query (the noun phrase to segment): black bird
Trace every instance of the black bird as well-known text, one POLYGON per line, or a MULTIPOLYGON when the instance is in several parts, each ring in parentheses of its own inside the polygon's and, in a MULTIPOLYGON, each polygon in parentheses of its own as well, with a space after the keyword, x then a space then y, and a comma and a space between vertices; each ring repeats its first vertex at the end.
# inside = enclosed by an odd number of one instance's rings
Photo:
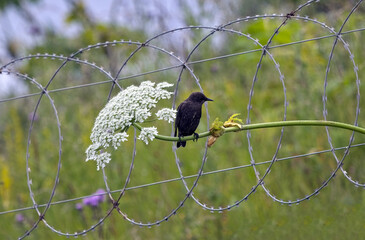
MULTIPOLYGON (((178 131, 178 135, 179 139, 184 136, 188 136, 194 134, 196 140, 200 137, 195 131, 199 124, 201 116, 201 112, 202 104, 206 101, 214 101, 206 97, 203 93, 199 92, 193 92, 188 98, 179 105, 177 109, 177 113, 175 123, 175 138, 177 135, 177 129, 178 131)), ((186 146, 186 141, 180 141, 180 139, 177 143, 177 148, 186 146)))

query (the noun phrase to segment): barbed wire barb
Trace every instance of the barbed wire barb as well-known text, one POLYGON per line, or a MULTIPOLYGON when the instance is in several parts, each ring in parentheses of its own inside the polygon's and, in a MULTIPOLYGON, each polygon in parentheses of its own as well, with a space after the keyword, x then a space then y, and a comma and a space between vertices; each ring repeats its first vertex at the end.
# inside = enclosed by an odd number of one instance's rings
MULTIPOLYGON (((207 138, 204 149, 201 153, 201 163, 194 174, 185 175, 176 146, 172 144, 171 151, 173 155, 170 160, 174 160, 178 173, 177 177, 131 186, 130 182, 135 174, 133 170, 137 159, 137 135, 138 127, 133 126, 133 148, 126 176, 116 189, 111 188, 107 173, 102 167, 103 180, 106 192, 87 195, 55 201, 56 190, 60 182, 63 150, 63 140, 61 121, 55 101, 51 94, 98 86, 106 84, 108 92, 105 97, 105 102, 109 101, 115 91, 124 91, 127 80, 170 71, 177 71, 176 78, 170 81, 174 83, 173 95, 170 108, 175 109, 184 74, 189 76, 199 91, 204 92, 203 84, 193 69, 200 64, 256 53, 261 55, 253 65, 255 68, 249 90, 247 105, 242 108, 248 110, 244 120, 247 125, 254 123, 254 112, 257 107, 253 97, 258 84, 266 80, 259 77, 266 61, 271 64, 275 72, 271 77, 278 83, 283 94, 280 103, 283 108, 280 120, 287 123, 289 103, 285 76, 279 61, 275 57, 272 50, 328 39, 333 40, 328 56, 323 83, 323 92, 321 99, 323 120, 327 121, 329 113, 327 95, 330 70, 336 48, 339 42, 349 57, 356 87, 356 104, 353 125, 358 127, 360 112, 360 87, 359 66, 349 43, 344 40, 344 36, 364 31, 365 27, 343 31, 347 23, 364 0, 357 1, 341 24, 338 30, 317 19, 299 15, 302 10, 319 1, 310 0, 283 14, 267 14, 244 17, 215 26, 188 26, 171 29, 157 34, 142 42, 130 40, 115 40, 96 43, 79 49, 68 56, 51 53, 38 53, 14 59, 0 66, 0 74, 8 75, 29 82, 36 87, 36 91, 0 99, 0 103, 5 104, 22 99, 36 99, 27 133, 25 159, 26 184, 31 202, 31 206, 2 211, 0 215, 33 210, 38 215, 27 230, 17 239, 24 239, 42 224, 56 234, 66 237, 74 237, 83 236, 99 227, 114 213, 131 224, 143 227, 159 226, 180 212, 190 198, 198 206, 213 213, 222 213, 243 204, 261 187, 270 199, 280 204, 289 206, 296 205, 317 195, 331 182, 338 172, 343 174, 347 180, 355 186, 365 188, 365 184, 355 179, 343 168, 344 162, 351 149, 363 147, 365 143, 354 144, 355 131, 351 132, 347 145, 335 148, 329 126, 325 126, 329 149, 278 158, 283 143, 285 128, 280 125, 280 130, 271 159, 264 161, 256 160, 253 134, 251 130, 246 130, 247 148, 249 159, 241 159, 250 163, 208 171, 205 169, 209 156, 207 138), (304 195, 286 199, 267 187, 266 182, 275 165, 285 161, 317 155, 330 152, 337 164, 320 183, 304 195), (55 173, 47 200, 40 204, 37 200, 32 178, 31 138, 35 131, 36 114, 40 107, 43 98, 48 101, 55 120, 55 128, 57 132, 57 162, 52 163, 56 166, 55 173), (126 192, 179 181, 183 190, 172 208, 154 220, 137 219, 128 215, 122 204, 126 192), (255 183, 248 187, 246 192, 241 191, 239 197, 225 204, 219 203, 218 207, 204 201, 194 191, 204 176, 245 169, 251 167, 255 176, 255 183), (48 210, 53 206, 74 202, 94 196, 108 196, 109 202, 108 209, 90 225, 73 233, 61 230, 59 226, 52 225, 48 220, 48 210), (201 46, 218 34, 229 34, 252 43, 252 49, 240 49, 236 52, 214 56, 201 56, 194 58, 201 46), (67 86, 51 89, 52 84, 64 68, 72 63, 92 69, 103 76, 95 82, 80 83, 72 86, 67 86), (309 23, 322 28, 325 34, 318 36, 275 45, 274 41, 292 21, 297 21, 301 24, 309 23), (84 58, 86 52, 91 55, 93 50, 108 47, 128 47, 129 51, 125 58, 112 70, 84 58), (198 31, 203 33, 187 52, 185 58, 163 46, 159 46, 158 40, 169 37, 175 33, 193 32, 198 31), (144 71, 126 73, 126 66, 146 49, 169 58, 168 64, 144 71), (27 61, 44 60, 55 61, 58 65, 44 84, 22 72, 16 67, 27 61), (235 26, 251 21, 272 19, 280 21, 273 29, 265 43, 235 26), (265 167, 265 171, 259 171, 259 166, 265 167), (336 155, 341 150, 342 158, 336 155)), ((206 124, 209 132, 210 118, 207 104, 205 104, 206 124)), ((170 137, 174 136, 174 123, 171 123, 170 137)))

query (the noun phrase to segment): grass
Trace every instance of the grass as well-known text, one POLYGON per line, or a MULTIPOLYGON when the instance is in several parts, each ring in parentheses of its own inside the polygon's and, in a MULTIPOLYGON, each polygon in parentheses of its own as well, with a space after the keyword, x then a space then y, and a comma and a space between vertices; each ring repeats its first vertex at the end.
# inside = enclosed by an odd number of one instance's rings
MULTIPOLYGON (((189 199, 174 217, 156 227, 144 228, 132 225, 114 211, 102 226, 86 235, 85 239, 321 239, 362 239, 365 235, 364 215, 365 197, 364 189, 355 187, 339 173, 317 196, 298 205, 288 206, 273 202, 260 188, 239 206, 222 213, 209 213, 189 199)), ((104 84, 90 87, 51 93, 60 120, 63 140, 62 147, 60 178, 53 201, 86 196, 105 186, 101 172, 97 172, 94 162, 84 162, 86 148, 90 143, 89 136, 96 116, 107 100, 111 84, 104 84)), ((290 47, 273 49, 272 52, 285 78, 288 105, 287 120, 313 119, 322 120, 322 105, 323 81, 328 54, 333 38, 290 47)), ((28 114, 33 111, 38 96, 0 103, 0 161, 1 167, 0 184, 0 212, 32 205, 27 186, 25 161, 29 123, 28 114)), ((210 123, 217 117, 224 119, 234 113, 240 113, 244 120, 247 116, 247 107, 254 71, 260 55, 256 53, 201 63, 193 67, 207 96, 215 100, 208 104, 210 123)), ((44 98, 40 105, 31 138, 29 164, 33 190, 37 203, 47 203, 54 184, 58 161, 58 130, 51 104, 44 98)), ((283 200, 295 200, 311 193, 327 179, 336 166, 336 162, 331 153, 326 153, 275 163, 265 182, 271 193, 283 200)), ((175 182, 128 190, 120 203, 121 209, 136 221, 153 222, 164 217, 177 207, 187 192, 180 181, 175 182)), ((353 70, 347 59, 347 52, 340 48, 335 53, 327 88, 329 120, 353 124, 357 97, 353 70)), ((245 196, 256 183, 254 171, 250 168, 202 176, 193 194, 209 206, 230 206, 245 196)), ((138 142, 136 159, 129 186, 136 186, 179 177, 170 142, 154 141, 148 145, 138 142)), ((264 59, 254 91, 250 116, 252 123, 264 123, 283 120, 284 106, 283 88, 275 68, 269 60, 264 59)), ((51 206, 45 217, 48 223, 61 231, 71 233, 89 228, 112 206, 108 200, 95 208, 85 206, 82 213, 74 207, 82 200, 51 206)), ((249 164, 250 156, 246 132, 224 134, 209 150, 204 172, 249 164)), ((303 153, 329 149, 326 133, 323 128, 307 126, 285 128, 283 142, 278 157, 285 157, 303 153)), ((113 154, 113 161, 105 168, 111 190, 123 188, 132 157, 133 142, 132 138, 113 154)), ((280 129, 260 129, 251 132, 252 155, 256 162, 271 160, 279 142, 280 129)), ((71 62, 51 85, 53 89, 106 80, 99 72, 71 62)), ((16 224, 15 213, 0 214, 0 239, 12 239, 18 237, 36 221, 37 215, 34 210, 21 211, 26 220, 16 224)), ((198 173, 204 151, 205 138, 195 143, 189 142, 187 148, 177 150, 184 176, 198 173)), ((40 65, 34 59, 20 69, 45 84, 58 66, 59 62, 44 60, 40 65)), ((246 41, 231 34, 222 47, 214 51, 209 43, 199 48, 199 55, 193 55, 192 60, 197 60, 201 57, 236 52, 246 41)), ((364 151, 361 147, 352 149, 344 162, 344 167, 354 179, 364 182, 365 172, 362 161, 364 151)), ((288 26, 292 35, 284 34, 279 43, 297 40, 307 35, 315 36, 322 31, 313 26, 297 24, 288 26)), ((122 86, 148 79, 154 81, 175 81, 180 73, 174 69, 166 72, 150 74, 137 79, 121 81, 122 86)), ((199 89, 193 77, 184 73, 181 80, 177 102, 181 102, 191 92, 199 89)), ((347 146, 351 132, 340 129, 330 131, 334 147, 347 146)), ((41 224, 27 239, 64 239, 41 224)), ((137 63, 142 59, 135 59, 127 65, 142 72, 154 69, 158 63, 150 62, 137 63)), ((171 125, 156 122, 159 132, 165 135, 170 135, 171 125)), ((361 60, 365 57, 361 44, 353 44, 356 58, 361 60)), ((209 130, 205 108, 198 132, 209 130)), ((275 25, 265 20, 263 24, 258 24, 258 31, 268 31, 275 25)), ((96 59, 104 52, 100 49, 86 53, 96 59)), ((364 34, 358 32, 353 35, 357 42, 363 42, 364 34)), ((355 143, 364 142, 364 136, 356 133, 355 143)), ((359 63, 359 75, 364 76, 364 65, 359 63)), ((262 176, 266 166, 256 166, 262 176)), ((30 93, 38 91, 34 86, 29 85, 30 93)), ((169 59, 163 54, 161 61, 169 63, 169 59)), ((171 101, 164 101, 163 106, 171 106, 171 101)), ((359 126, 365 126, 360 114, 359 126)), ((186 181, 191 186, 195 178, 186 181)), ((254 24, 249 30, 255 34, 254 24)), ((342 150, 336 155, 341 159, 342 150)), ((117 54, 123 54, 115 47, 117 54)))

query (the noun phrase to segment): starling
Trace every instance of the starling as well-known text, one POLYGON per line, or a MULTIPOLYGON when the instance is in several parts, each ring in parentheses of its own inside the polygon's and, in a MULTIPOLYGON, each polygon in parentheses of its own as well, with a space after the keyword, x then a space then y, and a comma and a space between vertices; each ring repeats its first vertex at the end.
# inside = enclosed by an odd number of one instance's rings
MULTIPOLYGON (((193 92, 188 98, 179 105, 177 109, 177 113, 175 123, 175 138, 177 135, 177 129, 178 131, 178 137, 188 136, 194 134, 196 140, 199 136, 195 131, 199 124, 201 116, 201 112, 202 104, 206 101, 214 101, 206 97, 203 93, 199 92, 193 92)), ((186 146, 186 141, 180 141, 180 139, 177 143, 177 148, 186 146)))

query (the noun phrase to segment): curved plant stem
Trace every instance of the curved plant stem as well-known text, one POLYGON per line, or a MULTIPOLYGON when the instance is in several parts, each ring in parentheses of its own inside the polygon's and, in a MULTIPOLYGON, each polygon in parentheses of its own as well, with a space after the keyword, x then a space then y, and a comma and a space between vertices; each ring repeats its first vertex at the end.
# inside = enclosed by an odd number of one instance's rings
MULTIPOLYGON (((246 125, 240 125, 240 127, 230 127, 224 128, 224 133, 234 132, 257 129, 268 128, 284 127, 291 126, 325 126, 344 129, 357 132, 365 135, 365 128, 345 123, 332 121, 314 120, 293 120, 291 121, 280 121, 264 123, 258 123, 246 125)), ((179 139, 178 137, 174 137, 162 135, 155 135, 155 138, 160 140, 167 141, 178 141, 179 139)), ((192 136, 181 137, 181 141, 189 141, 194 139, 194 135, 190 135, 192 136)), ((199 138, 207 137, 212 134, 208 131, 199 134, 199 138)), ((133 126, 140 130, 142 127, 138 123, 133 123, 133 126)))

